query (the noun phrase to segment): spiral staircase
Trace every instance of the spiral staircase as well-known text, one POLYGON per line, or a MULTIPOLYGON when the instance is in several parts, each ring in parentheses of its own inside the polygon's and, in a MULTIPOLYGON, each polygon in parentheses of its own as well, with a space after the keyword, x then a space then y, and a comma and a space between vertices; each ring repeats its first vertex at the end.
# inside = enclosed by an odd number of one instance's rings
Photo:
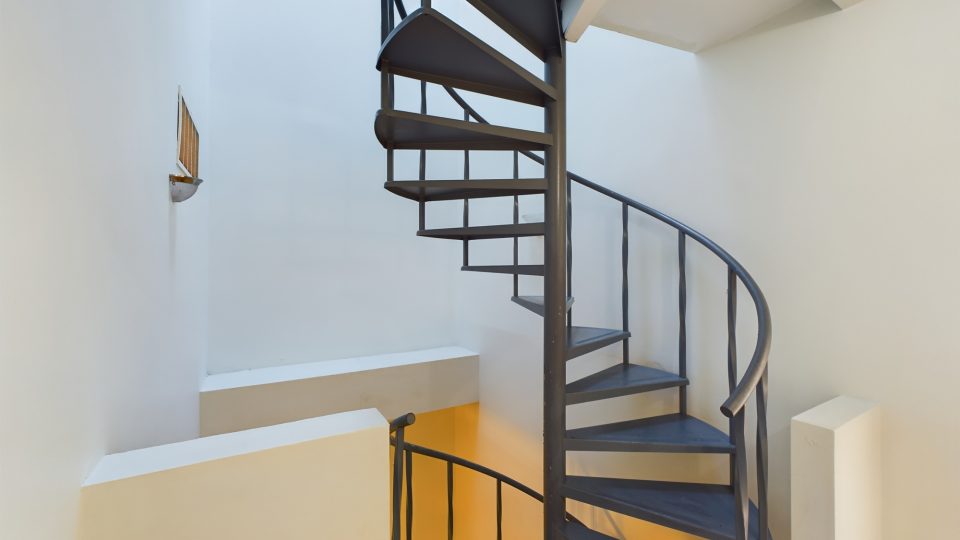
POLYGON ((612 538, 584 526, 566 512, 566 498, 702 537, 727 540, 769 539, 767 500, 767 359, 770 341, 770 314, 762 293, 748 272, 728 253, 697 231, 647 206, 565 170, 565 48, 557 0, 466 0, 544 63, 546 78, 537 77, 430 6, 429 0, 409 14, 401 0, 382 0, 381 48, 377 64, 381 74, 381 108, 375 116, 375 134, 388 153, 386 190, 419 203, 419 237, 462 241, 464 271, 513 275, 513 302, 544 318, 544 538, 589 539, 612 538), (678 374, 629 362, 628 221, 631 210, 676 229, 679 271, 678 374), (688 413, 686 252, 688 240, 697 243, 721 259, 727 268, 727 364, 729 398, 719 407, 730 423, 726 433, 688 413), (573 216, 569 193, 572 181, 621 204, 623 225, 622 283, 623 321, 622 328, 598 328, 573 325, 571 221, 573 216), (728 455, 730 462, 729 484, 705 484, 567 475, 565 461, 567 452, 642 452, 728 455), (677 413, 566 430, 566 406, 654 391, 675 391, 679 393, 677 413), (490 125, 456 90, 461 89, 544 108, 544 132, 490 125), (737 292, 741 285, 751 295, 758 321, 757 339, 750 362, 741 371, 737 364, 737 292), (566 382, 566 362, 617 343, 623 347, 623 362, 579 380, 566 382), (470 179, 469 158, 472 151, 512 151, 514 172, 510 178, 470 179), (513 222, 494 226, 470 226, 469 200, 494 197, 513 198, 513 222), (428 181, 425 164, 428 150, 464 151, 464 178, 428 181), (470 241, 513 238, 513 262, 492 266, 470 265, 470 241), (463 226, 429 230, 424 224, 428 202, 463 200, 463 226), (426 84, 439 84, 463 110, 462 120, 427 115, 426 84), (396 76, 420 80, 421 100, 419 113, 394 109, 394 81, 396 76), (757 409, 755 468, 756 503, 749 500, 748 446, 746 440, 746 407, 754 395, 757 409), (418 180, 394 179, 394 151, 419 150, 420 172, 418 180), (518 237, 544 237, 544 264, 518 264, 518 237), (542 196, 546 210, 544 223, 519 223, 519 197, 542 196), (519 275, 544 277, 543 296, 520 296, 519 275), (519 158, 524 157, 544 165, 544 177, 519 178, 519 158))

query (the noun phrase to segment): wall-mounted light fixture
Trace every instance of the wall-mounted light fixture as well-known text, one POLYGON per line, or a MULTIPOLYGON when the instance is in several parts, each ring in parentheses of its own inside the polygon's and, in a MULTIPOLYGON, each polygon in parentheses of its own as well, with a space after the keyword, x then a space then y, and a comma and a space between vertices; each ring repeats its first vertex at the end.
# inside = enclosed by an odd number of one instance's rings
POLYGON ((169 175, 171 198, 174 203, 185 201, 194 195, 203 180, 199 178, 185 176, 169 175))

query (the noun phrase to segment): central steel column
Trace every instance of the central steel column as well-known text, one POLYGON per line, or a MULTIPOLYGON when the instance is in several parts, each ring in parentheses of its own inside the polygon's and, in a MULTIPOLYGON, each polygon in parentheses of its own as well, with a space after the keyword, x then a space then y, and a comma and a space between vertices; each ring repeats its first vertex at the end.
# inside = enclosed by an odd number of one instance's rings
POLYGON ((544 539, 549 540, 559 539, 558 530, 565 518, 565 501, 559 492, 565 477, 564 433, 565 429, 565 394, 568 326, 566 313, 567 279, 567 224, 568 184, 566 175, 565 46, 561 40, 561 48, 550 53, 546 65, 546 82, 556 89, 556 100, 549 103, 545 109, 545 131, 553 136, 552 146, 545 151, 545 171, 548 187, 545 199, 545 261, 544 374, 544 539))

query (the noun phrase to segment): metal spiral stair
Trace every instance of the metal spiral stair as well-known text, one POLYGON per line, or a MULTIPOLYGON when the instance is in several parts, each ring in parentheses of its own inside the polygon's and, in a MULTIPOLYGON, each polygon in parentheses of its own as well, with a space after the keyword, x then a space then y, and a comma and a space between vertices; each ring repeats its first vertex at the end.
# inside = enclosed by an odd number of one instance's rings
MULTIPOLYGON (((629 362, 624 362, 565 385, 565 406, 649 392, 680 390, 681 404, 678 413, 564 431, 565 451, 702 454, 729 454, 733 470, 742 469, 728 484, 701 484, 563 475, 560 493, 567 498, 706 538, 727 540, 768 539, 766 513, 745 498, 746 447, 742 440, 686 413, 687 376, 629 362)), ((521 67, 425 3, 425 7, 408 14, 398 5, 402 20, 392 29, 386 27, 377 65, 384 77, 400 76, 497 97, 543 107, 563 98, 560 91, 521 67)), ((517 223, 517 197, 544 195, 549 188, 547 178, 520 179, 514 166, 514 178, 484 179, 426 180, 422 165, 420 180, 393 180, 391 167, 385 189, 421 204, 421 237, 463 241, 465 256, 461 270, 514 275, 544 276, 546 265, 519 265, 514 246, 514 263, 494 266, 470 266, 467 254, 470 241, 545 235, 545 223, 517 223), (469 199, 513 197, 515 218, 512 224, 470 227, 466 222, 469 199), (464 227, 427 229, 423 225, 426 202, 464 200, 464 227)), ((384 96, 386 107, 376 113, 375 132, 380 143, 392 154, 393 150, 432 150, 507 150, 533 157, 528 151, 549 149, 554 140, 550 134, 487 124, 467 105, 463 121, 427 115, 425 101, 419 113, 392 110, 390 100, 384 96)), ((561 47, 562 37, 556 0, 466 0, 540 59, 561 47)), ((566 352, 567 361, 630 339, 629 330, 570 326, 567 333, 566 352)), ((764 378, 749 375, 739 382, 731 375, 731 400, 739 405, 731 417, 731 430, 742 417, 743 396, 761 385, 764 411, 766 406, 765 377, 766 344, 758 344, 764 378), (753 388, 739 388, 753 382, 753 388)), ((563 521, 552 525, 554 537, 573 539, 609 539, 577 522, 563 521)), ((545 296, 520 296, 515 286, 511 301, 542 317, 546 312, 545 296)), ((681 251, 688 236, 717 254, 728 254, 684 226, 680 230, 681 251)), ((766 492, 765 422, 762 433, 762 497, 766 492)), ((629 205, 672 225, 675 221, 638 204, 629 205)), ((568 315, 574 303, 568 293, 566 308, 568 315)), ((747 272, 733 276, 746 282, 747 272)), ((393 84, 384 78, 388 94, 393 84)), ((593 188, 608 195, 613 191, 593 188)))

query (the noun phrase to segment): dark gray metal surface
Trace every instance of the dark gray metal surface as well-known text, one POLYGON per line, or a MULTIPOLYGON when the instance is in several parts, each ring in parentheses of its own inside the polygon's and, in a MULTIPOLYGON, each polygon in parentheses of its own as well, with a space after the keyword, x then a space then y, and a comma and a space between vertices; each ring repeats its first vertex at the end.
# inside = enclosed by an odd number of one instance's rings
POLYGON ((558 533, 561 538, 568 540, 618 540, 613 537, 602 534, 592 530, 580 523, 571 522, 567 522, 558 527, 558 533))
POLYGON ((680 414, 669 414, 660 416, 570 430, 567 431, 566 440, 567 450, 590 451, 639 452, 688 453, 731 453, 735 450, 726 433, 694 417, 680 414))
POLYGON ((536 56, 546 62, 551 51, 559 51, 564 42, 560 27, 558 6, 556 0, 466 0, 470 3, 536 56))
MULTIPOLYGON (((713 540, 738 540, 734 521, 735 507, 733 490, 725 485, 668 482, 571 476, 564 485, 562 494, 572 499, 713 540)), ((756 507, 750 504, 750 540, 758 539, 758 528, 756 507)))
MULTIPOLYGON (((545 313, 545 298, 542 296, 512 296, 511 301, 543 317, 545 313)), ((567 310, 571 309, 574 301, 574 298, 567 298, 567 310)))
POLYGON ((494 179, 490 180, 448 180, 402 181, 386 182, 384 188, 397 195, 416 201, 439 201, 510 196, 517 195, 534 195, 543 194, 546 189, 546 179, 501 180, 494 179))
POLYGON ((462 271, 480 272, 487 273, 512 274, 534 276, 544 276, 545 272, 544 265, 519 265, 515 266, 511 265, 474 266, 465 266, 461 267, 462 271))
POLYGON ((569 360, 599 349, 619 342, 630 337, 630 333, 617 329, 611 329, 573 326, 569 328, 569 343, 567 349, 567 359, 569 360))
POLYGON ((687 379, 669 372, 646 366, 619 363, 611 367, 568 384, 566 388, 567 405, 569 405, 647 392, 668 388, 685 387, 690 383, 687 379))
POLYGON ((510 150, 518 148, 529 150, 542 150, 550 146, 552 139, 543 133, 525 130, 503 127, 393 110, 382 110, 377 113, 375 124, 375 132, 380 143, 387 149, 462 150, 510 150))
POLYGON ((505 238, 537 236, 544 235, 545 228, 543 223, 527 223, 518 225, 501 225, 447 228, 439 229, 429 229, 417 232, 418 236, 443 239, 464 240, 496 239, 505 238))
POLYGON ((412 78, 535 105, 542 105, 555 97, 555 89, 435 10, 422 8, 404 19, 391 33, 382 47, 376 69, 387 69, 393 74, 412 78))

